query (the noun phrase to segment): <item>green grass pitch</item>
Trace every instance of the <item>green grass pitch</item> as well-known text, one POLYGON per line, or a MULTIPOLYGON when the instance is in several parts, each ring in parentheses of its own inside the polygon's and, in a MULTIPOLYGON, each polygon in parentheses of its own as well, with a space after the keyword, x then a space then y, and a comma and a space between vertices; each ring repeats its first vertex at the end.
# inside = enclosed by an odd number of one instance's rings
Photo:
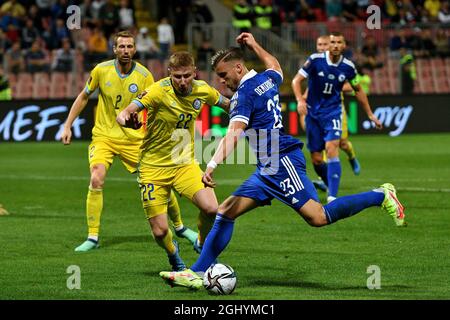
MULTIPOLYGON (((409 227, 396 229, 391 218, 376 207, 322 229, 310 227, 292 210, 275 200, 270 207, 259 208, 237 219, 232 241, 219 260, 234 267, 238 277, 238 287, 231 296, 213 297, 204 291, 194 292, 167 286, 158 276, 159 271, 169 269, 165 253, 153 242, 141 206, 135 176, 129 175, 117 159, 109 173, 104 190, 104 209, 102 217, 100 249, 86 253, 75 253, 73 249, 84 240, 87 232, 85 220, 85 199, 89 178, 87 156, 87 142, 77 142, 68 147, 58 143, 0 143, 0 202, 12 215, 0 217, 0 299, 242 299, 279 299, 283 300, 324 299, 450 299, 450 243, 450 134, 423 134, 392 138, 385 136, 355 136, 352 140, 362 166, 361 176, 354 176, 345 157, 341 155, 343 171, 340 195, 366 191, 385 182, 393 182, 398 189, 398 197, 405 205, 409 227), (367 289, 368 267, 373 265, 380 267, 381 289, 367 289), (81 289, 67 289, 67 281, 71 274, 66 271, 72 265, 79 266, 81 274, 81 289)), ((250 165, 223 165, 216 171, 218 201, 224 200, 254 168, 250 165)), ((185 225, 195 227, 197 211, 187 200, 180 200, 185 225)), ((180 239, 181 253, 187 264, 192 264, 197 256, 187 241, 180 239)), ((310 162, 307 163, 310 177, 314 178, 310 162)), ((326 195, 319 193, 324 201, 326 195)))

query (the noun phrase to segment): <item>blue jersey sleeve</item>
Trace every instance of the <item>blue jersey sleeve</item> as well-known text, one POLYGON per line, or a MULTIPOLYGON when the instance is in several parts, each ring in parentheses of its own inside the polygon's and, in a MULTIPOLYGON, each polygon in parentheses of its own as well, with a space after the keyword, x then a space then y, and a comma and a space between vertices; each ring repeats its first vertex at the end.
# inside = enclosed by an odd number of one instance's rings
POLYGON ((314 65, 312 57, 310 56, 304 64, 299 70, 298 73, 299 73, 306 78, 308 78, 309 74, 313 71, 314 65))
POLYGON ((253 109, 253 104, 251 103, 252 99, 250 99, 247 95, 240 92, 239 94, 235 94, 231 100, 230 105, 230 122, 239 121, 244 123, 248 126, 250 120, 253 109))
POLYGON ((274 81, 274 82, 278 87, 282 84, 283 80, 283 75, 279 72, 273 69, 268 69, 262 74, 264 74, 274 81))

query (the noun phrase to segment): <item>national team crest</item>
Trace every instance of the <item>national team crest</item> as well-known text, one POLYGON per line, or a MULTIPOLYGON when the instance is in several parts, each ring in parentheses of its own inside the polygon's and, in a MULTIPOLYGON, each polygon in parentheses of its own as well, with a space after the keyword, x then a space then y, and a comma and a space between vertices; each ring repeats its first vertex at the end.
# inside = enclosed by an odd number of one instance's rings
POLYGON ((338 77, 339 82, 341 82, 345 81, 346 78, 344 74, 340 74, 338 77))
POLYGON ((138 86, 134 83, 133 83, 129 85, 129 88, 128 88, 131 93, 136 93, 138 90, 138 86))
POLYGON ((199 99, 195 99, 193 103, 193 107, 195 110, 199 110, 201 107, 202 103, 199 99))

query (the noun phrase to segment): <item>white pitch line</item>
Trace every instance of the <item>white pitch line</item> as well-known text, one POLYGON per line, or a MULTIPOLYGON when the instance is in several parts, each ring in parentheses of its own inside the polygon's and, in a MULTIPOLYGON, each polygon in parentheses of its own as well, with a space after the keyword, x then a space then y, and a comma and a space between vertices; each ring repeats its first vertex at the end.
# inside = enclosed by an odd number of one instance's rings
MULTIPOLYGON (((17 179, 26 180, 51 181, 88 181, 90 176, 54 176, 32 175, 17 175, 13 174, 5 175, 0 175, 0 179, 19 180, 17 179)), ((412 187, 396 187, 397 190, 402 191, 434 192, 439 193, 450 193, 450 188, 434 188, 412 187)), ((217 179, 216 181, 218 186, 222 185, 227 186, 240 186, 245 179, 217 179)), ((436 179, 432 178, 424 179, 390 179, 395 182, 433 182, 448 181, 448 179, 436 179)), ((106 181, 125 182, 136 182, 136 178, 130 177, 131 178, 113 177, 107 177, 106 181)), ((350 182, 383 182, 389 180, 389 179, 358 179, 353 180, 350 182)), ((376 186, 361 186, 360 184, 359 188, 371 189, 376 186)))

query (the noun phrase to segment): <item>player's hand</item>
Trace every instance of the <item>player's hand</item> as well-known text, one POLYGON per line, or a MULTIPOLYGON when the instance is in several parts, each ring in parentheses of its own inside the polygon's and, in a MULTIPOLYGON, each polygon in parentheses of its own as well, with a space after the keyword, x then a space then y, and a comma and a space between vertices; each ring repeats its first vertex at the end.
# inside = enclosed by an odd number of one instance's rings
POLYGON ((214 169, 207 167, 203 175, 202 180, 202 181, 206 187, 208 187, 215 188, 216 184, 214 181, 212 176, 213 172, 214 169))
POLYGON ((307 115, 308 111, 307 109, 307 105, 306 101, 302 99, 297 102, 297 110, 300 115, 307 115))
POLYGON ((369 114, 369 119, 375 123, 375 125, 376 129, 380 130, 384 127, 383 126, 380 120, 373 114, 371 114, 370 116, 369 114))
POLYGON ((138 117, 138 113, 134 112, 125 117, 125 122, 124 127, 131 128, 136 130, 142 127, 142 122, 140 122, 138 117))
POLYGON ((72 135, 71 128, 67 128, 65 126, 61 135, 61 140, 64 145, 69 145, 71 143, 71 139, 72 135))
POLYGON ((256 41, 251 33, 246 32, 242 32, 236 39, 236 42, 240 45, 245 45, 250 48, 252 48, 255 43, 256 45, 256 41))

